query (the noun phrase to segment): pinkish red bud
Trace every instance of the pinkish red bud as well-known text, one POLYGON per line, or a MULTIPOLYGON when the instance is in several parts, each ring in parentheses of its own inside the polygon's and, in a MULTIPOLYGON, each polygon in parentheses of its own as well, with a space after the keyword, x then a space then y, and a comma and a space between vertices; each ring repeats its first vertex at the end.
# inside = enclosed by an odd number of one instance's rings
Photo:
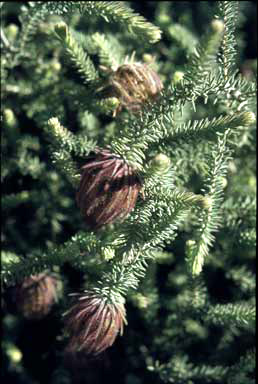
POLYGON ((116 97, 119 99, 121 106, 127 109, 132 112, 136 112, 140 110, 145 102, 153 102, 163 88, 163 85, 157 73, 146 64, 138 63, 134 63, 130 64, 123 64, 112 74, 109 81, 110 91, 110 96, 116 97))
POLYGON ((52 306, 56 301, 57 293, 56 291, 57 287, 57 280, 54 276, 48 275, 45 273, 41 273, 37 275, 33 275, 28 278, 24 279, 24 281, 15 288, 15 293, 16 305, 18 310, 25 318, 30 319, 40 319, 47 315, 50 311, 52 306))
POLYGON ((97 229, 107 224, 111 223, 118 218, 122 219, 134 208, 141 185, 139 178, 131 167, 122 159, 106 150, 98 150, 90 159, 88 163, 82 167, 83 171, 78 191, 76 195, 76 200, 78 205, 87 225, 92 229, 97 229))
POLYGON ((66 329, 70 337, 69 343, 66 350, 73 353, 81 351, 87 354, 91 354, 95 355, 103 351, 113 344, 118 334, 122 335, 124 323, 126 323, 125 314, 125 309, 122 301, 118 303, 108 303, 104 298, 97 295, 92 292, 88 292, 85 294, 80 296, 72 307, 65 315, 66 316, 65 321, 66 329))

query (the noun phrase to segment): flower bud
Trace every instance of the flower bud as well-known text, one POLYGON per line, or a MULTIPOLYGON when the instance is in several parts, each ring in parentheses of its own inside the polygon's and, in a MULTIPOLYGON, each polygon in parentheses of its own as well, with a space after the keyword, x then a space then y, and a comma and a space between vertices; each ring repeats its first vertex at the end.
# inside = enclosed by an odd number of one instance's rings
POLYGON ((140 180, 131 167, 121 158, 111 153, 107 150, 96 150, 96 153, 90 158, 88 163, 82 167, 83 171, 79 187, 76 196, 76 200, 78 205, 87 225, 92 229, 97 229, 107 224, 111 223, 118 218, 122 219, 134 208, 141 185, 140 180))
POLYGON ((161 154, 158 154, 153 158, 151 162, 153 167, 156 171, 165 172, 170 168, 171 164, 170 158, 164 154, 160 153, 161 154))
POLYGON ((58 36, 59 37, 63 40, 65 40, 67 38, 68 32, 68 28, 66 23, 64 22, 60 22, 56 24, 54 28, 55 31, 58 36))
POLYGON ((154 57, 150 54, 146 53, 142 55, 144 56, 142 57, 144 62, 147 64, 151 64, 154 60, 154 57))
POLYGON ((51 70, 52 68, 53 72, 57 73, 60 72, 61 68, 62 68, 61 63, 57 60, 53 60, 50 62, 51 70))
POLYGON ((116 338, 118 333, 123 334, 123 327, 126 322, 124 305, 122 299, 115 303, 107 302, 107 300, 94 292, 89 291, 80 296, 70 310, 64 314, 65 318, 65 324, 66 330, 70 336, 69 343, 67 347, 67 351, 73 353, 81 351, 87 354, 97 355, 112 345, 116 338))
POLYGON ((13 128, 11 127, 15 127, 17 124, 17 120, 15 115, 12 109, 7 108, 3 110, 3 114, 4 120, 7 126, 13 128))
POLYGON ((13 41, 15 40, 17 36, 19 31, 19 27, 15 24, 12 23, 8 25, 6 29, 6 35, 9 40, 13 41))
POLYGON ((6 348, 6 352, 10 360, 13 364, 15 364, 19 363, 22 359, 23 356, 21 350, 17 348, 14 344, 8 343, 6 348))
POLYGON ((228 183, 226 178, 225 177, 221 177, 220 180, 221 185, 223 188, 224 190, 226 188, 228 183))
POLYGON ((123 107, 132 112, 138 112, 146 102, 153 102, 163 88, 163 85, 157 73, 146 64, 138 63, 130 63, 122 65, 111 75, 108 88, 109 96, 114 96, 118 98, 121 105, 120 109, 123 107))
POLYGON ((19 285, 15 289, 16 303, 18 311, 27 319, 40 319, 47 315, 50 311, 52 306, 56 301, 56 297, 57 279, 53 276, 48 275, 45 273, 41 273, 37 275, 33 275, 26 279, 19 285))
POLYGON ((256 117, 254 113, 249 111, 250 112, 243 112, 242 117, 243 124, 244 126, 248 126, 254 124, 256 121, 256 117))
POLYGON ((222 20, 216 19, 214 19, 211 23, 212 30, 217 33, 219 33, 223 32, 224 28, 224 24, 222 20))
POLYGON ((174 83, 178 83, 178 82, 182 81, 183 77, 184 77, 184 73, 180 71, 176 71, 173 76, 173 81, 174 83))

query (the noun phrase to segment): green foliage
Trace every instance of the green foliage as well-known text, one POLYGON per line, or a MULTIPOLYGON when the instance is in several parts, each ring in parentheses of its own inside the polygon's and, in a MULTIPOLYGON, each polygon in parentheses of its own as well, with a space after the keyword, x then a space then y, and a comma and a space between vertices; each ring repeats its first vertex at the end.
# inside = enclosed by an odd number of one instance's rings
POLYGON ((81 47, 72 36, 65 23, 60 23, 55 26, 55 31, 57 35, 65 46, 67 52, 71 58, 72 62, 77 66, 78 71, 82 76, 86 84, 96 81, 98 77, 97 73, 92 62, 81 47))
POLYGON ((87 12, 91 15, 95 15, 103 17, 105 21, 109 22, 112 21, 117 22, 121 26, 128 29, 128 31, 135 35, 143 41, 153 43, 157 42, 161 37, 161 32, 159 28, 146 21, 142 16, 137 14, 127 7, 121 2, 104 2, 106 1, 100 2, 91 2, 85 3, 81 2, 81 12, 83 13, 87 12))
POLYGON ((221 47, 222 51, 221 63, 223 67, 223 74, 227 80, 230 74, 230 73, 234 72, 234 66, 236 51, 236 45, 235 32, 237 16, 238 7, 238 3, 236 2, 233 3, 228 1, 219 1, 219 14, 222 16, 225 27, 225 31, 223 35, 223 39, 221 47))
POLYGON ((244 39, 241 28, 249 22, 251 3, 244 9, 236 2, 194 2, 192 8, 184 2, 148 2, 143 6, 133 3, 92 1, 88 2, 38 2, 1 4, 2 21, 1 36, 2 164, 3 207, 2 254, 3 318, 4 333, 3 350, 6 381, 33 384, 48 382, 52 384, 85 382, 98 383, 109 379, 115 383, 139 384, 148 382, 186 384, 224 383, 231 384, 252 384, 254 372, 255 271, 254 267, 256 238, 256 185, 255 142, 256 84, 252 71, 247 78, 239 71, 244 55, 244 39), (122 223, 118 220, 96 232, 86 229, 74 196, 80 180, 80 169, 95 148, 104 148, 123 158, 138 175, 142 184, 135 207, 122 223), (128 323, 123 336, 106 352, 107 366, 98 368, 98 362, 82 357, 70 367, 65 350, 67 335, 63 334, 62 314, 69 306, 69 293, 90 289, 109 302, 125 301, 128 323), (123 110, 115 116, 120 103, 115 94, 106 96, 104 91, 110 75, 124 62, 146 62, 156 71, 164 83, 164 88, 154 103, 147 103, 135 114, 123 110), (52 313, 39 323, 27 323, 18 316, 13 307, 13 287, 27 277, 46 271, 59 271, 65 289, 52 313), (137 8, 146 10, 146 18, 133 10, 137 8), (41 333, 49 335, 43 341, 41 333))
POLYGON ((207 320, 212 321, 216 323, 228 324, 232 323, 240 326, 244 326, 248 325, 252 328, 254 324, 255 320, 255 308, 249 305, 241 304, 236 305, 232 304, 226 305, 217 305, 210 309, 207 313, 207 320))
POLYGON ((220 207, 221 205, 223 193, 223 187, 222 178, 226 176, 227 167, 227 163, 229 159, 229 155, 226 149, 226 145, 227 131, 221 139, 219 136, 217 146, 208 159, 208 161, 212 166, 206 180, 204 192, 208 195, 210 200, 207 212, 203 212, 199 219, 200 223, 200 227, 198 232, 196 241, 188 241, 187 260, 188 268, 193 275, 198 275, 202 270, 204 259, 209 254, 209 248, 215 240, 213 233, 217 231, 221 221, 220 207))

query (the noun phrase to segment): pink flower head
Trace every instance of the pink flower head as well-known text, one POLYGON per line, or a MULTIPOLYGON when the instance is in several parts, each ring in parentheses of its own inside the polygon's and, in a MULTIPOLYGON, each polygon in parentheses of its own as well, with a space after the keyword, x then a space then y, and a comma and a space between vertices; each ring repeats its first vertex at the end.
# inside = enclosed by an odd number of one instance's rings
POLYGON ((163 85, 157 73, 146 64, 136 62, 121 65, 111 76, 109 82, 111 96, 115 96, 119 99, 121 106, 133 112, 139 111, 145 102, 153 102, 163 88, 163 85))
POLYGON ((90 354, 96 355, 112 345, 117 337, 118 333, 123 334, 123 327, 126 322, 125 315, 125 309, 122 302, 116 303, 109 303, 102 297, 92 292, 88 292, 84 295, 80 296, 76 303, 72 307, 65 315, 65 325, 70 337, 69 343, 67 349, 70 352, 76 352, 81 351, 90 354))
POLYGON ((16 305, 18 310, 25 318, 30 319, 41 319, 50 312, 52 306, 56 301, 57 294, 56 290, 57 286, 57 279, 53 276, 49 275, 45 273, 39 273, 41 274, 31 276, 27 278, 20 284, 15 288, 15 293, 16 305))
POLYGON ((76 200, 82 214, 88 226, 93 229, 97 229, 109 223, 111 223, 118 218, 122 219, 134 208, 141 185, 139 178, 128 164, 121 158, 111 153, 107 150, 97 150, 88 163, 82 167, 83 171, 81 178, 80 185, 76 195, 76 200))

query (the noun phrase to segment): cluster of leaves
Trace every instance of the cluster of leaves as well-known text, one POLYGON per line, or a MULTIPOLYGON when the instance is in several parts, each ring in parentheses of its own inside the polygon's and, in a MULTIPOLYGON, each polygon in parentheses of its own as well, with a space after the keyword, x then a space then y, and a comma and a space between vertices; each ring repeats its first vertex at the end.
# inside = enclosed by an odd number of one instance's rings
MULTIPOLYGON (((104 367, 104 372, 117 382, 120 375, 122 382, 140 384, 154 379, 172 383, 253 383, 254 357, 253 344, 254 326, 255 166, 254 160, 255 146, 254 114, 256 99, 255 81, 240 75, 236 63, 236 32, 247 16, 236 2, 223 1, 218 3, 198 2, 194 10, 202 20, 203 28, 195 26, 191 14, 183 2, 151 2, 147 7, 153 25, 121 2, 38 2, 2 4, 2 19, 1 42, 3 51, 1 99, 4 128, 2 136, 3 228, 3 283, 5 288, 31 275, 47 269, 57 270, 65 283, 64 295, 49 320, 33 325, 36 331, 53 323, 47 341, 54 344, 52 350, 40 339, 38 348, 27 343, 29 329, 8 305, 8 299, 4 305, 4 354, 7 376, 28 383, 50 382, 54 384, 75 382, 73 369, 68 369, 62 358, 64 340, 60 316, 67 305, 67 293, 90 286, 106 294, 121 294, 127 298, 128 325, 124 336, 103 359, 109 364, 116 358, 116 372, 104 367), (144 183, 144 196, 140 197, 132 214, 121 224, 115 224, 98 233, 87 232, 75 206, 74 194, 79 178, 79 169, 87 154, 97 146, 110 148, 138 169, 144 183), (137 60, 152 64, 161 76, 165 88, 158 101, 135 116, 124 111, 115 119, 111 116, 120 101, 115 98, 104 98, 100 90, 105 85, 108 74, 103 67, 115 70, 134 50, 137 60), (34 369, 31 364, 34 349, 39 355, 34 369), (155 156, 160 153, 165 155, 160 163, 155 156), (52 360, 51 370, 43 370, 52 360)), ((94 382, 102 379, 95 366, 83 360, 76 373, 94 382)))

